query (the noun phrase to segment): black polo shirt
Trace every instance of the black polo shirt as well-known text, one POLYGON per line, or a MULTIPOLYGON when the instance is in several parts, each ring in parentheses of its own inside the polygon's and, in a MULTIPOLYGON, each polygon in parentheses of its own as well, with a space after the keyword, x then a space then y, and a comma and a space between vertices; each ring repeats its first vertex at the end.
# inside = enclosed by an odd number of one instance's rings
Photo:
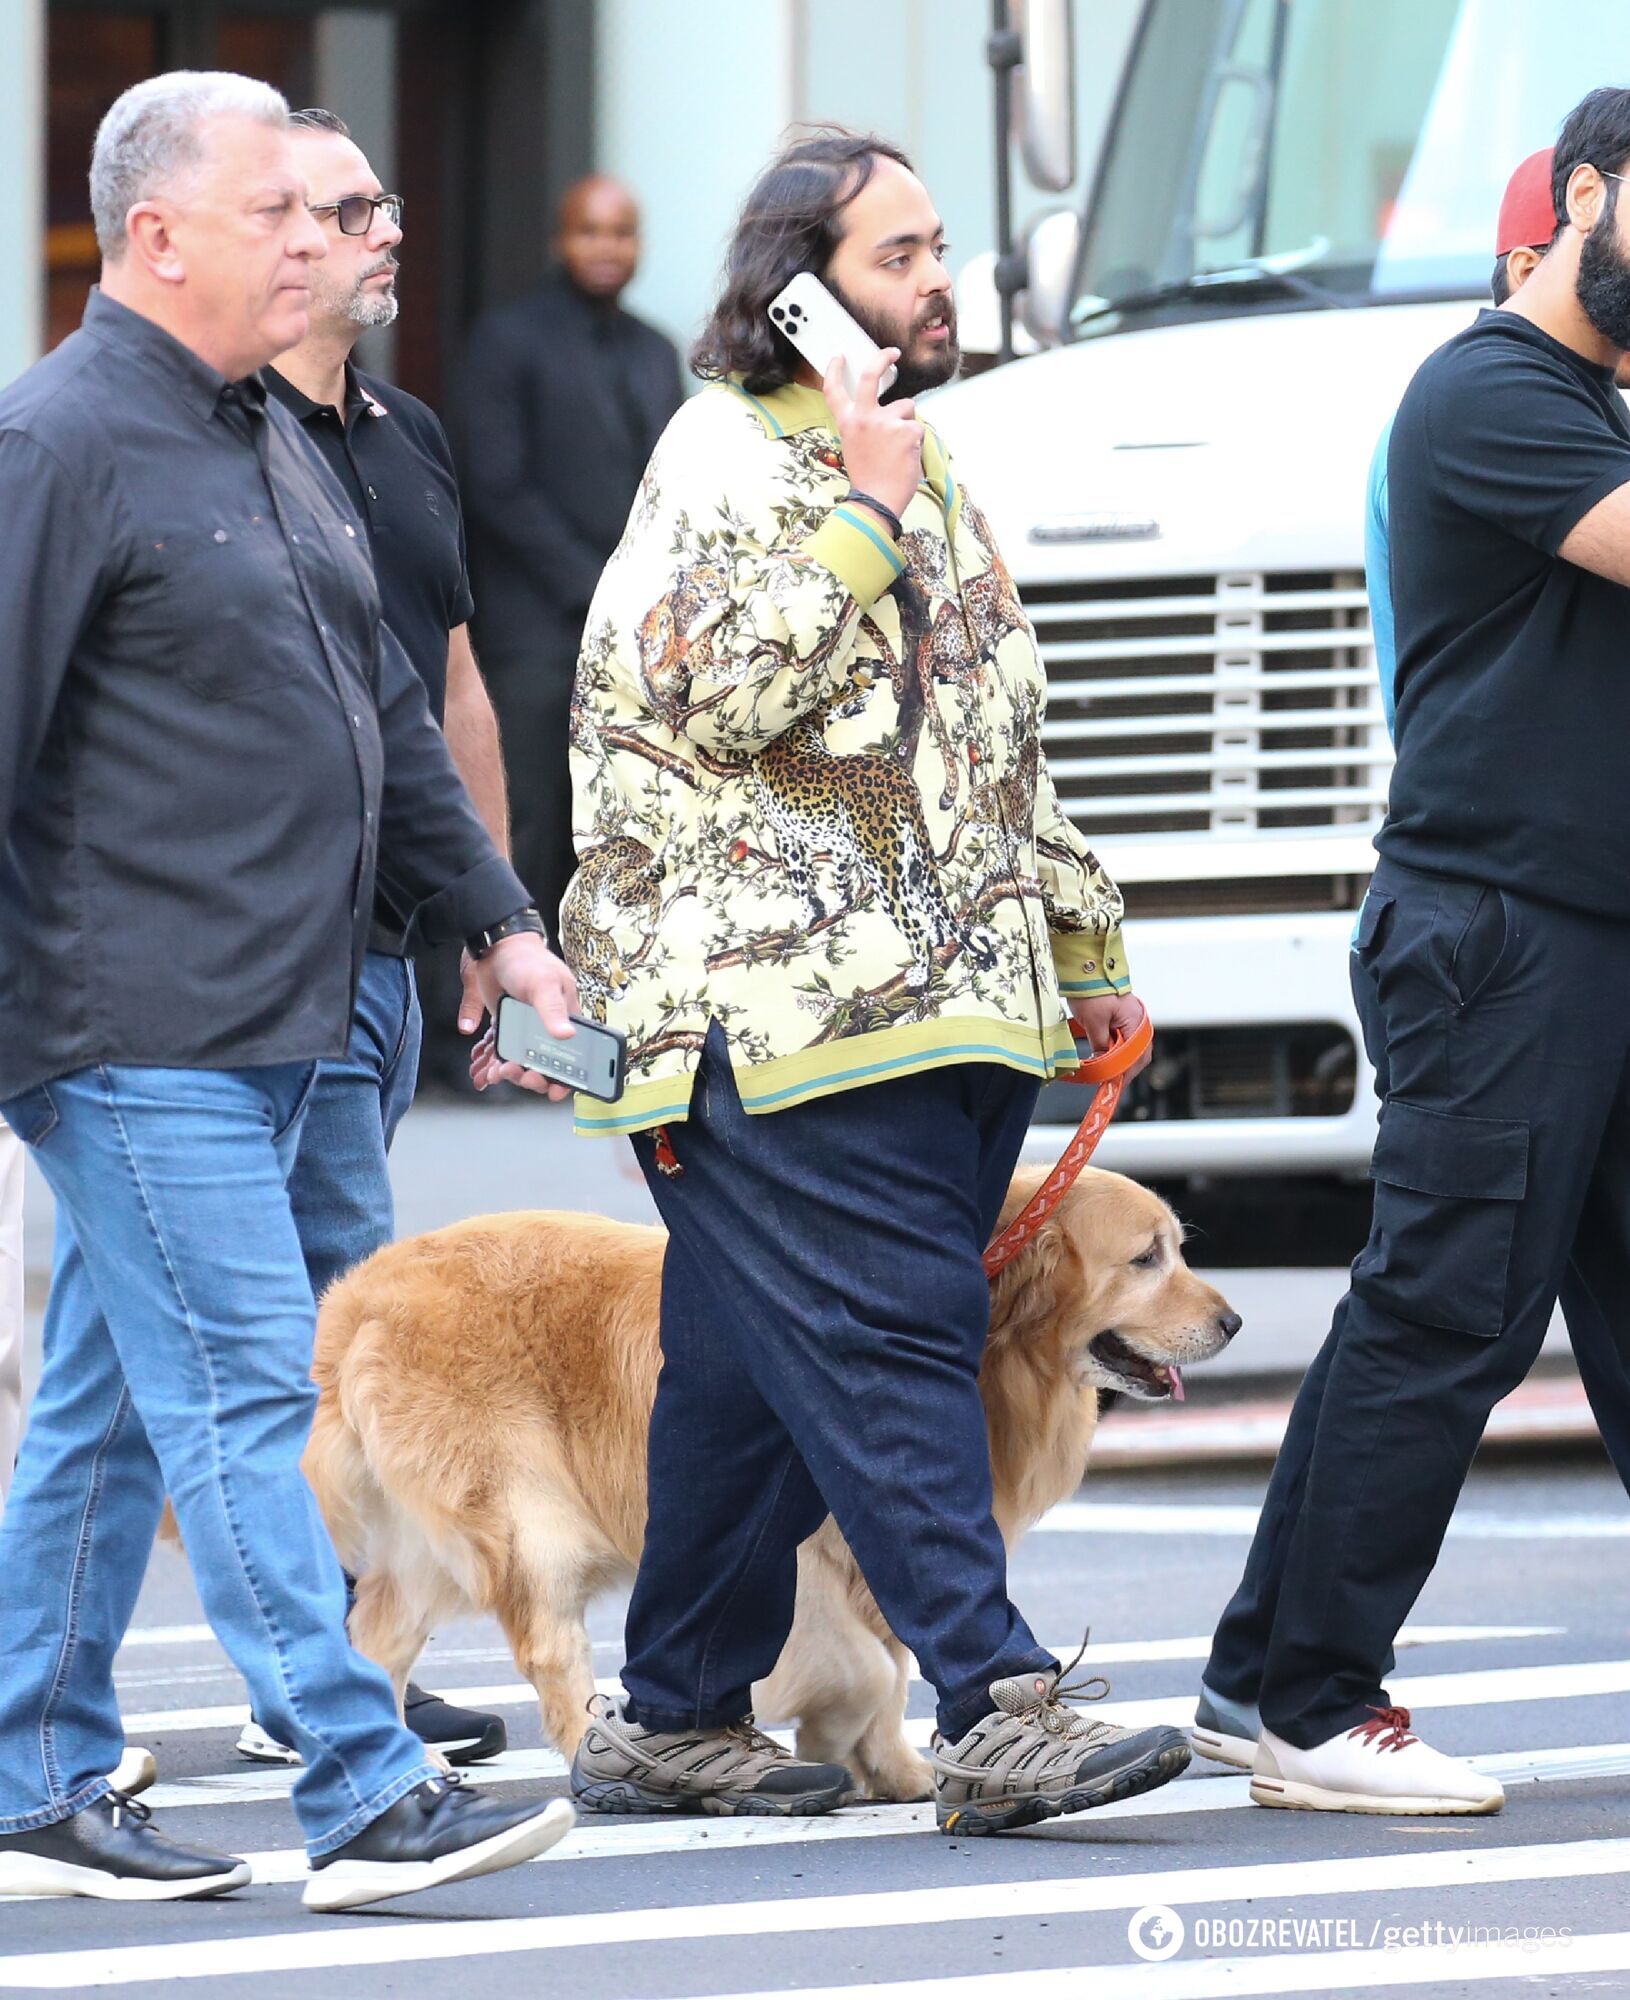
POLYGON ((1630 481, 1630 424, 1610 370, 1595 365, 1511 310, 1487 311, 1420 366, 1399 408, 1389 446, 1390 563, 1397 643, 1397 763, 1379 849, 1401 862, 1616 918, 1630 918, 1630 797, 1625 747, 1630 738, 1630 591, 1559 556, 1568 533, 1601 499, 1630 481))
MULTIPOLYGON (((421 401, 346 364, 344 411, 314 401, 273 366, 262 372, 268 390, 297 420, 339 481, 367 532, 384 616, 423 682, 435 720, 444 723, 449 633, 472 616, 462 513, 450 449, 439 418, 421 401)), ((381 890, 369 947, 401 955, 407 950, 406 917, 381 890)))
POLYGON ((456 939, 514 912, 528 897, 475 816, 405 653, 383 623, 364 534, 290 417, 254 379, 230 383, 157 325, 96 292, 79 330, 0 394, 0 1035, 0 1099, 95 1063, 222 1069, 344 1055, 377 874, 430 938, 456 939))
POLYGON ((268 389, 294 415, 335 474, 366 528, 384 614, 425 684, 435 719, 444 720, 448 634, 472 617, 462 512, 450 449, 440 421, 426 405, 400 389, 346 365, 345 411, 314 402, 272 365, 262 372, 268 389))

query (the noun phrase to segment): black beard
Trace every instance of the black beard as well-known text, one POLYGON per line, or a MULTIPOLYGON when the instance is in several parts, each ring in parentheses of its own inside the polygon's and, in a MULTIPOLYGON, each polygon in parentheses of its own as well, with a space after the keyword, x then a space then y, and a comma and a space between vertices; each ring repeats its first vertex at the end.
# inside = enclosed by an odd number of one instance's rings
POLYGON ((1597 224, 1582 241, 1576 280, 1576 295, 1580 306, 1598 334, 1622 351, 1630 351, 1630 262, 1617 245, 1615 224, 1616 182, 1597 224))
POLYGON ((956 335, 955 304, 948 297, 944 309, 951 334, 943 350, 926 362, 915 362, 909 357, 908 342, 911 336, 866 310, 828 277, 828 288, 879 348, 895 347, 901 350, 894 382, 879 398, 880 404, 915 397, 950 381, 960 369, 961 355, 956 335))

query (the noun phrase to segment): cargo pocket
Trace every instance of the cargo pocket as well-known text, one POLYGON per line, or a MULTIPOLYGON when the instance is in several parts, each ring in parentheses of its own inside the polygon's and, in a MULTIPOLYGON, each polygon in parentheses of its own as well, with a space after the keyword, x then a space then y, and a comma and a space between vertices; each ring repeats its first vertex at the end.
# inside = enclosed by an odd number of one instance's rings
POLYGON ((1367 953, 1375 942, 1387 913, 1393 903, 1393 897, 1384 891, 1378 890, 1372 885, 1367 891, 1358 914, 1351 940, 1351 949, 1361 956, 1367 953))
POLYGON ((1528 1122, 1452 1114, 1390 1099, 1384 1106, 1369 1174, 1376 1185, 1371 1238, 1353 1267, 1353 1290, 1401 1319, 1487 1338, 1498 1336, 1504 1322, 1507 1279, 1518 1208, 1526 1190, 1528 1122))

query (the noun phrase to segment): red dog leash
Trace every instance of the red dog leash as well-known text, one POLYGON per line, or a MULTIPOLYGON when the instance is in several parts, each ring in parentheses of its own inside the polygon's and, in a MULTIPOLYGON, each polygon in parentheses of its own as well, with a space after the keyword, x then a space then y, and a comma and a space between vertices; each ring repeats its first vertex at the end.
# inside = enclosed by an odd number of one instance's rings
MULTIPOLYGON (((1058 1080, 1095 1087, 1093 1098, 1072 1140, 1055 1168, 1016 1218, 993 1239, 983 1256, 986 1277, 993 1279, 1029 1243, 1055 1211, 1091 1157, 1117 1109, 1127 1073, 1153 1045, 1153 1023, 1147 1011, 1129 1035, 1118 1035, 1104 1053, 1084 1059, 1073 1073, 1058 1080)), ((1072 1023, 1072 1031, 1079 1039, 1083 1031, 1072 1023)))

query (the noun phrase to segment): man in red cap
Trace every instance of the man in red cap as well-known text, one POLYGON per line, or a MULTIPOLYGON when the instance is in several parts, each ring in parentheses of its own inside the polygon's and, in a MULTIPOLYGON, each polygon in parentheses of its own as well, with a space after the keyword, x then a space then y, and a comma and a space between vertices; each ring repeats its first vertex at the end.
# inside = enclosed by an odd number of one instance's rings
POLYGON ((1620 751, 1630 712, 1621 666, 1630 577, 1630 424, 1619 394, 1630 352, 1630 210, 1619 216, 1618 186, 1630 173, 1630 91, 1600 89, 1574 109, 1554 150, 1523 161, 1501 205, 1496 305, 1422 364, 1382 445, 1372 486, 1370 580, 1390 726, 1392 594, 1397 602, 1398 763, 1377 868, 1354 934, 1353 986, 1383 1104, 1374 1158, 1375 1222, 1327 1341, 1299 1393, 1241 1582, 1220 1622, 1203 1680, 1194 1741, 1207 1754, 1251 1769, 1255 1803, 1341 1811, 1460 1815, 1499 1809, 1499 1782, 1424 1743, 1386 1693, 1387 1649, 1430 1572, 1490 1407, 1528 1374, 1559 1297, 1604 1440, 1630 1486, 1630 1129, 1630 821, 1620 751))
MULTIPOLYGON (((1558 228, 1551 183, 1555 148, 1547 147, 1528 155, 1513 172, 1502 199, 1497 222, 1496 260, 1491 278, 1493 307, 1502 308, 1542 261, 1558 228)), ((1374 648, 1388 728, 1393 729, 1396 665, 1391 594, 1388 505, 1388 452, 1393 428, 1390 418, 1378 441, 1370 466, 1367 497, 1365 562, 1374 648)), ((1630 389, 1630 356, 1619 362, 1615 379, 1619 389, 1630 389)), ((1630 1486, 1630 1437, 1626 1438, 1621 1468, 1630 1486)))

